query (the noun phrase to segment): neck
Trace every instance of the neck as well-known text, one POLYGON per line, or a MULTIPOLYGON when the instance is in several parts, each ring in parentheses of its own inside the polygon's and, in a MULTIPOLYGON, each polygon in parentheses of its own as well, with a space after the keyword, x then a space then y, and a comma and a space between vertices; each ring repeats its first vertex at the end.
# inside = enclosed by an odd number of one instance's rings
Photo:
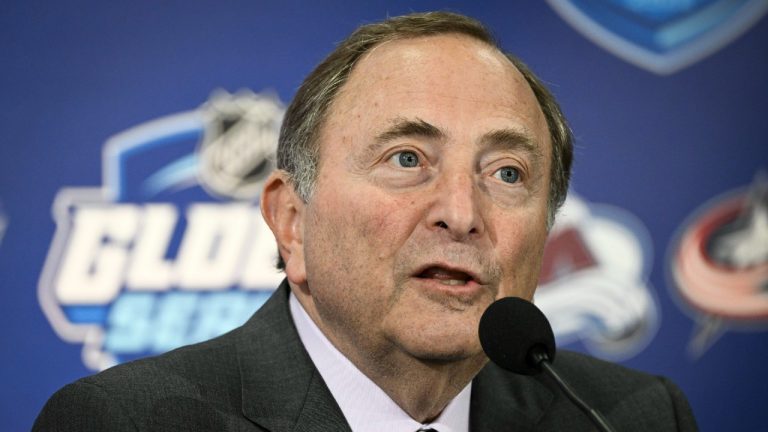
POLYGON ((394 350, 375 361, 356 361, 353 356, 345 353, 357 367, 389 395, 389 397, 414 419, 422 423, 430 422, 440 415, 443 410, 469 383, 485 364, 487 359, 483 356, 448 362, 427 360, 414 358, 401 351, 394 350))

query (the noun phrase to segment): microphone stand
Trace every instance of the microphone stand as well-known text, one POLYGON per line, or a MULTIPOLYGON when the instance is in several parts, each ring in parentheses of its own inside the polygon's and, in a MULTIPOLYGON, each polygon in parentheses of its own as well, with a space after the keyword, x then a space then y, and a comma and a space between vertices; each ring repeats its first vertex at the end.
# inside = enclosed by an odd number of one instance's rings
POLYGON ((560 376, 551 365, 549 357, 544 347, 540 345, 535 345, 529 353, 529 362, 542 369, 548 376, 552 378, 565 394, 581 411, 585 413, 601 432, 616 432, 610 425, 605 417, 595 409, 592 408, 575 393, 572 389, 560 376))

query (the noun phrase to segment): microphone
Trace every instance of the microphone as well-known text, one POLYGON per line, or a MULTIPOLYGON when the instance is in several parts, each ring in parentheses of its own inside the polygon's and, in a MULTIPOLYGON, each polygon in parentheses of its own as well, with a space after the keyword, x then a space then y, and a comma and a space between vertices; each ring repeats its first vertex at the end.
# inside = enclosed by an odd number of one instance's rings
POLYGON ((501 368, 518 374, 533 375, 543 371, 552 378, 569 399, 581 410, 585 413, 600 431, 607 432, 614 431, 605 417, 582 400, 560 376, 552 366, 556 353, 554 334, 546 317, 533 303, 517 297, 506 297, 496 301, 489 306, 481 318, 479 326, 479 336, 482 347, 488 357, 501 368))

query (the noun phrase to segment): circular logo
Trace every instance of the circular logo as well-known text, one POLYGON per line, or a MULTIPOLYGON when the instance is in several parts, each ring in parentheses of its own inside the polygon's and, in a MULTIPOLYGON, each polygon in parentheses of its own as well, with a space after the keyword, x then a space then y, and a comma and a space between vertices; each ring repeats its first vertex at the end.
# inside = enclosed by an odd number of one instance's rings
POLYGON ((202 108, 207 120, 204 135, 198 151, 200 160, 200 178, 202 186, 211 193, 224 198, 246 201, 256 199, 261 192, 264 181, 275 167, 275 153, 284 110, 279 100, 275 97, 261 95, 248 91, 241 91, 233 95, 223 91, 213 93, 210 101, 202 108))
POLYGON ((692 222, 684 229, 673 257, 672 274, 679 290, 684 299, 696 309, 712 317, 745 321, 756 321, 768 318, 768 187, 765 182, 759 182, 749 191, 719 199, 698 210, 692 222))

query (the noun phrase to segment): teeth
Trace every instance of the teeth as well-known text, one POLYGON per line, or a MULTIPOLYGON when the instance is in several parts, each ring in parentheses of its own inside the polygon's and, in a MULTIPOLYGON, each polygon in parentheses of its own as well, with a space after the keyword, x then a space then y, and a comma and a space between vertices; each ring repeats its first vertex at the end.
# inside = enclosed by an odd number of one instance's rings
POLYGON ((448 279, 444 280, 439 280, 439 282, 445 285, 454 286, 461 286, 466 285, 466 281, 465 280, 453 279, 448 279))

